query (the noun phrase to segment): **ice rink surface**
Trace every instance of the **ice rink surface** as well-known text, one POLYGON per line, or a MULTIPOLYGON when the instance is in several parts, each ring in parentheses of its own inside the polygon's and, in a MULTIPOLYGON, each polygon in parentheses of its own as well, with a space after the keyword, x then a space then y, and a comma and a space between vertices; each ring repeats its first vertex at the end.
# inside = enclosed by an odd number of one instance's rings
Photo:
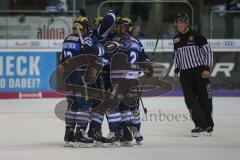
MULTIPOLYGON (((181 160, 237 160, 240 156, 240 98, 214 97, 214 111, 215 129, 213 137, 202 137, 194 138, 190 136, 190 131, 193 127, 192 123, 189 119, 187 110, 184 104, 183 97, 159 97, 157 98, 144 98, 144 105, 148 108, 149 112, 147 116, 142 115, 142 130, 144 137, 144 144, 141 146, 109 148, 63 148, 63 139, 65 126, 63 121, 59 120, 55 115, 54 111, 55 105, 62 99, 35 99, 13 100, 0 100, 0 160, 76 160, 90 160, 94 159, 99 160, 174 160, 178 159, 181 160)), ((104 135, 108 132, 106 122, 104 125, 104 135)))

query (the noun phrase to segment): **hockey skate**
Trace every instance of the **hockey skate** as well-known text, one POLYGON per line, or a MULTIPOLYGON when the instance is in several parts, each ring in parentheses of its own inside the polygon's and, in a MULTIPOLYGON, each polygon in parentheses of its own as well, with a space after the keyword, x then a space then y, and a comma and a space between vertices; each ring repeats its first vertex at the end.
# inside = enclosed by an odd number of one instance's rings
POLYGON ((208 127, 206 130, 206 136, 212 136, 213 128, 214 127, 208 127))
POLYGON ((106 143, 110 143, 112 142, 108 139, 104 137, 103 138, 102 131, 100 130, 98 130, 92 127, 93 128, 89 128, 88 135, 88 136, 94 140, 94 146, 97 147, 105 147, 104 143, 105 144, 106 143))
POLYGON ((66 127, 64 139, 65 142, 64 147, 73 147, 74 145, 74 128, 72 128, 66 127))
POLYGON ((74 147, 79 148, 89 148, 94 146, 93 139, 88 137, 87 133, 82 129, 78 129, 76 130, 74 147))
POLYGON ((206 134, 206 130, 200 127, 195 127, 195 128, 191 130, 192 137, 199 137, 207 135, 206 134))
POLYGON ((122 130, 123 134, 121 135, 123 135, 120 139, 120 146, 125 147, 132 147, 133 146, 132 142, 133 138, 131 131, 129 128, 130 127, 124 127, 122 130))
POLYGON ((141 131, 137 131, 135 132, 134 133, 134 137, 136 141, 136 145, 142 145, 143 143, 143 137, 141 133, 139 132, 141 131))
POLYGON ((113 132, 109 132, 107 138, 106 139, 107 143, 104 144, 104 147, 110 147, 108 148, 115 147, 121 146, 120 145, 119 141, 120 133, 113 132))

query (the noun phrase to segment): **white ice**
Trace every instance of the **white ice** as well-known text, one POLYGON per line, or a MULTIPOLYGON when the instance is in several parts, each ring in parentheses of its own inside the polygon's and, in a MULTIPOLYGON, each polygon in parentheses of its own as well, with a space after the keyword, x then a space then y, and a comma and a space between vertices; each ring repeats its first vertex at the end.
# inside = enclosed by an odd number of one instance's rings
MULTIPOLYGON (((144 98, 144 104, 150 110, 146 119, 143 114, 142 131, 144 135, 144 144, 141 146, 112 148, 67 148, 63 147, 63 139, 65 126, 63 121, 59 120, 55 115, 54 110, 55 106, 61 99, 0 100, 0 160, 74 160, 84 160, 88 159, 105 160, 171 160, 209 160, 237 160, 240 156, 240 98, 222 97, 218 97, 214 98, 214 112, 215 128, 213 137, 202 137, 194 138, 190 136, 190 131, 193 127, 192 122, 187 119, 188 112, 184 104, 183 97, 159 97, 157 98, 144 98)), ((103 125, 105 134, 108 132, 106 123, 103 125)))

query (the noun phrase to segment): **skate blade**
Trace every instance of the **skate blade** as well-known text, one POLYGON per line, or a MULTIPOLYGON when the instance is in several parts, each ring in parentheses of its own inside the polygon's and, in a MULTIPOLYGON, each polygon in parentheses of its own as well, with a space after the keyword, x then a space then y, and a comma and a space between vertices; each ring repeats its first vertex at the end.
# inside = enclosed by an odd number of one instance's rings
POLYGON ((132 147, 133 146, 132 141, 123 141, 125 142, 120 142, 120 146, 123 147, 132 147))
POLYGON ((118 147, 120 146, 120 142, 116 141, 118 142, 106 143, 105 144, 104 142, 103 147, 107 148, 111 148, 118 147))
POLYGON ((94 147, 104 147, 104 144, 102 142, 98 141, 94 141, 94 147))
POLYGON ((69 142, 65 141, 64 147, 74 147, 74 142, 69 142))
POLYGON ((143 145, 143 142, 141 141, 136 141, 135 145, 143 145))
POLYGON ((212 135, 213 137, 212 132, 206 132, 206 136, 211 137, 212 135))
POLYGON ((200 132, 198 133, 192 133, 192 137, 201 137, 206 136, 207 133, 205 132, 200 132))
POLYGON ((74 145, 75 148, 89 148, 94 147, 94 143, 85 143, 79 142, 75 142, 74 145))

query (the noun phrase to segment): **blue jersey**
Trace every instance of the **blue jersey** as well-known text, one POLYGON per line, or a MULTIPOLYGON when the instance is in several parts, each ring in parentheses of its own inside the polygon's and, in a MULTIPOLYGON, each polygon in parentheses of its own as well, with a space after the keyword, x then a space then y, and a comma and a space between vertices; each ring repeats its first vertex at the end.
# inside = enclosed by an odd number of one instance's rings
MULTIPOLYGON (((148 61, 148 57, 145 53, 144 49, 140 41, 131 36, 127 35, 122 35, 118 38, 120 39, 118 43, 119 47, 119 49, 118 51, 122 52, 128 56, 128 61, 132 64, 134 64, 138 62, 143 62, 148 61)), ((105 54, 108 55, 109 57, 109 54, 105 54)))
POLYGON ((103 48, 97 45, 93 44, 92 39, 89 37, 85 37, 83 40, 83 45, 78 34, 75 34, 73 33, 71 34, 65 38, 64 43, 63 41, 62 53, 60 58, 60 62, 64 62, 67 59, 83 54, 93 54, 99 56, 103 55, 103 48))
POLYGON ((63 43, 62 49, 62 53, 60 59, 61 62, 63 62, 67 59, 74 57, 78 55, 84 54, 89 51, 92 45, 91 42, 89 42, 88 38, 86 38, 84 39, 84 43, 83 45, 78 34, 71 33, 73 34, 68 35, 65 39, 63 43))
MULTIPOLYGON (((82 41, 80 39, 79 35, 73 33, 66 37, 63 43, 63 47, 62 52, 60 59, 60 61, 61 63, 68 59, 73 58, 80 55, 86 54, 90 54, 98 56, 102 54, 101 48, 96 45, 93 44, 91 38, 89 37, 85 37, 83 40, 83 44, 82 41)), ((68 83, 72 84, 83 85, 83 82, 82 77, 85 73, 85 68, 87 67, 84 67, 80 70, 78 69, 71 73, 71 75, 67 78, 65 82, 68 83)), ((91 65, 90 63, 89 65, 91 65)))

